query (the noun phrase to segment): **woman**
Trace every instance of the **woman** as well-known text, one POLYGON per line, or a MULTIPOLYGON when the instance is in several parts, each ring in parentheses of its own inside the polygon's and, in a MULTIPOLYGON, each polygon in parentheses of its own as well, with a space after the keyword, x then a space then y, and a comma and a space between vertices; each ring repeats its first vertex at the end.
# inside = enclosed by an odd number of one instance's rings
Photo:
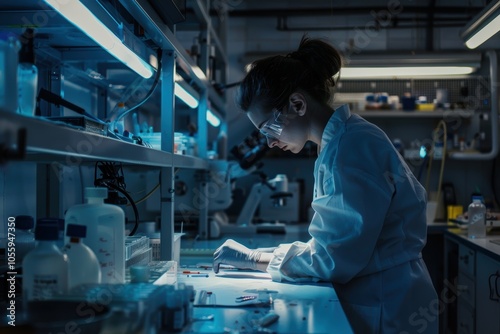
POLYGON ((331 281, 355 333, 438 333, 439 302, 421 254, 426 238, 426 193, 382 130, 355 114, 350 113, 348 105, 332 110, 333 89, 340 74, 342 60, 338 50, 322 40, 304 37, 297 51, 284 56, 274 56, 254 62, 240 86, 238 104, 247 114, 252 123, 267 137, 268 146, 299 153, 308 140, 318 144, 318 155, 314 170, 315 182, 312 206, 315 212, 309 227, 311 238, 307 243, 301 242, 280 245, 271 252, 248 248, 232 240, 227 241, 214 252, 214 272, 218 272, 220 263, 269 272, 274 281, 291 282, 331 281))

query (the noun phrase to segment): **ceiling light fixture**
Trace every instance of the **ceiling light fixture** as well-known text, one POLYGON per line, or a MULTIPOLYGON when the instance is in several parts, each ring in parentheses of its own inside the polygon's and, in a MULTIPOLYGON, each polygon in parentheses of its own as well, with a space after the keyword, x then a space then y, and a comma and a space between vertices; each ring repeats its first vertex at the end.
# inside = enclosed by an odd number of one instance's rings
POLYGON ((152 77, 154 72, 153 67, 146 62, 130 49, 98 18, 94 14, 91 10, 78 0, 67 0, 63 1, 57 0, 45 0, 46 3, 86 34, 93 40, 114 57, 134 71, 146 79, 152 77))
POLYGON ((209 124, 210 124, 214 127, 218 127, 219 126, 221 122, 220 120, 211 110, 207 109, 206 117, 209 124))
POLYGON ((465 75, 473 73, 475 69, 472 67, 446 66, 430 66, 426 67, 346 67, 341 69, 341 79, 349 79, 388 78, 394 78, 401 77, 399 78, 420 77, 443 76, 461 75, 465 75))
POLYGON ((466 46, 471 49, 476 48, 488 40, 500 30, 500 1, 492 1, 489 5, 482 10, 479 14, 470 21, 462 31, 461 36, 465 41, 466 46))
POLYGON ((175 84, 174 91, 175 95, 180 98, 183 102, 191 108, 193 108, 193 109, 198 107, 199 103, 197 98, 195 98, 193 93, 188 92, 188 90, 183 87, 181 83, 177 82, 175 84))
POLYGON ((435 53, 431 54, 427 53, 419 54, 369 54, 355 55, 345 60, 346 65, 342 69, 340 73, 341 79, 395 79, 443 77, 465 76, 474 73, 481 64, 481 53, 466 52, 468 53, 435 53))

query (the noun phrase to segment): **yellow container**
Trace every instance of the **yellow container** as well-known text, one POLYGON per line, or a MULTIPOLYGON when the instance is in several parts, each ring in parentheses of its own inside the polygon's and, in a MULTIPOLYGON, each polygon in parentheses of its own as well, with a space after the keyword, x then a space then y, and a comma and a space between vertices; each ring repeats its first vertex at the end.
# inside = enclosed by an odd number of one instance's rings
POLYGON ((434 111, 435 109, 435 105, 432 103, 417 103, 416 106, 416 110, 419 111, 434 111))
POLYGON ((447 214, 448 220, 452 219, 456 219, 459 216, 463 214, 463 206, 459 205, 448 205, 447 208, 447 214))

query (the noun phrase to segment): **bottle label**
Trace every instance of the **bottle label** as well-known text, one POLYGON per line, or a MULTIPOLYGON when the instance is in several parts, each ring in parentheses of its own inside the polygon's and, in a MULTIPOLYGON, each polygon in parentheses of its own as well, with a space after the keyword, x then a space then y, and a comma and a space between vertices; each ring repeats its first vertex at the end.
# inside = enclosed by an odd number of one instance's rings
POLYGON ((474 223, 482 222, 483 218, 484 220, 484 215, 481 213, 477 213, 471 216, 471 224, 476 224, 474 223))
POLYGON ((99 217, 99 229, 98 248, 96 254, 100 264, 102 276, 102 283, 123 283, 125 278, 124 275, 125 262, 124 257, 124 235, 118 235, 117 231, 113 228, 114 216, 104 215, 99 217))
POLYGON ((101 268, 103 280, 106 282, 113 282, 117 279, 116 274, 117 276, 114 259, 116 257, 114 256, 115 252, 113 239, 114 240, 113 230, 109 228, 106 228, 105 231, 100 231, 99 240, 99 248, 97 254, 96 254, 99 260, 101 268))
POLYGON ((58 275, 34 275, 32 296, 31 300, 44 300, 49 299, 53 296, 57 294, 62 290, 60 284, 58 275))

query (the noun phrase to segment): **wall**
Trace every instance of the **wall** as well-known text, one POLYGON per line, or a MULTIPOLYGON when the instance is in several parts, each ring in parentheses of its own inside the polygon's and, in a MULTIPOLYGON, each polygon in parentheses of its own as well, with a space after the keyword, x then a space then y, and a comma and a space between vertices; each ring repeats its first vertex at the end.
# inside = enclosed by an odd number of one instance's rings
MULTIPOLYGON (((229 82, 234 82, 242 79, 244 75, 244 67, 251 58, 248 54, 285 54, 296 49, 299 41, 305 31, 278 31, 276 17, 272 16, 259 18, 251 17, 230 17, 228 34, 229 82)), ((348 25, 360 27, 358 30, 344 31, 339 30, 309 31, 309 37, 326 37, 339 47, 353 41, 361 54, 375 51, 398 52, 402 50, 426 51, 428 35, 426 29, 382 29, 367 40, 363 40, 363 29, 370 21, 366 18, 332 16, 328 19, 331 26, 339 26, 348 25)), ((458 204, 467 206, 472 192, 480 190, 491 203, 494 199, 493 184, 498 183, 498 179, 492 179, 493 161, 451 161, 447 160, 443 182, 454 183, 458 204)), ((430 138, 436 121, 431 124, 419 121, 411 121, 411 124, 397 123, 386 120, 374 120, 387 133, 391 139, 400 138, 402 134, 416 138, 430 138)), ((238 144, 253 130, 253 126, 231 101, 229 97, 228 111, 229 137, 229 146, 238 144)), ((433 40, 432 51, 466 50, 460 36, 461 27, 437 28, 432 33, 433 40)), ((291 160, 266 159, 264 168, 270 176, 288 169, 291 160)), ((246 1, 231 2, 236 10, 254 6, 274 8, 280 5, 286 8, 286 3, 282 1, 268 1, 257 4, 246 1)), ((290 26, 319 26, 326 22, 321 18, 296 18, 288 22, 290 26)), ((304 161, 300 159, 293 160, 293 164, 308 165, 300 169, 300 174, 308 183, 312 181, 312 166, 309 158, 304 161)), ((439 5, 458 6, 485 6, 484 1, 469 1, 465 2, 448 0, 450 1, 438 1, 439 5)), ((429 184, 429 191, 437 190, 438 174, 438 161, 434 161, 429 184)), ((498 36, 482 46, 479 50, 484 51, 498 46, 498 36)), ((319 1, 309 1, 305 3, 290 3, 290 8, 315 6, 319 1)), ((250 180, 239 180, 237 186, 248 190, 252 183, 250 180)), ((403 6, 427 5, 419 2, 401 1, 403 6)), ((349 1, 335 2, 335 6, 356 4, 349 1)), ((423 176, 420 181, 424 184, 427 170, 423 168, 423 176)), ((420 166, 413 166, 414 173, 419 173, 420 166)), ((291 178, 296 175, 296 171, 289 171, 291 178)), ((487 63, 482 72, 487 73, 487 63)), ((234 90, 229 94, 235 94, 234 90)))
MULTIPOLYGON (((374 51, 399 52, 449 51, 466 50, 463 42, 460 37, 461 27, 447 27, 435 28, 432 32, 432 48, 428 50, 429 34, 425 27, 416 29, 382 29, 375 31, 367 30, 373 22, 374 16, 367 11, 366 15, 335 15, 333 9, 330 16, 312 17, 295 16, 290 18, 288 23, 289 27, 305 27, 297 31, 285 31, 277 29, 277 15, 271 15, 264 17, 251 17, 231 16, 231 10, 235 10, 271 8, 300 8, 329 7, 329 2, 315 0, 306 2, 284 1, 267 1, 263 2, 239 1, 226 1, 229 11, 228 34, 227 42, 228 48, 229 69, 228 82, 236 82, 243 78, 245 65, 256 57, 249 54, 273 55, 278 54, 284 54, 296 50, 301 37, 305 32, 311 37, 327 38, 342 51, 348 46, 356 52, 347 53, 352 55, 369 53, 374 51), (328 27, 338 27, 347 26, 356 28, 345 30, 330 29, 318 30, 314 29, 321 26, 328 27)), ((252 130, 252 125, 232 102, 236 89, 230 89, 228 99, 228 119, 229 129, 228 134, 229 142, 240 142, 252 130)), ((372 2, 368 4, 355 1, 336 1, 335 7, 373 6, 378 8, 397 3, 401 5, 401 14, 405 14, 405 8, 417 6, 427 6, 428 2, 410 1, 390 1, 372 2)), ((483 0, 465 1, 439 0, 436 5, 443 6, 471 6, 480 7, 485 5, 483 0)), ((479 50, 485 50, 496 48, 500 39, 500 35, 483 45, 479 50)), ((424 24, 421 18, 426 15, 422 14, 418 17, 414 17, 416 23, 424 24)))

